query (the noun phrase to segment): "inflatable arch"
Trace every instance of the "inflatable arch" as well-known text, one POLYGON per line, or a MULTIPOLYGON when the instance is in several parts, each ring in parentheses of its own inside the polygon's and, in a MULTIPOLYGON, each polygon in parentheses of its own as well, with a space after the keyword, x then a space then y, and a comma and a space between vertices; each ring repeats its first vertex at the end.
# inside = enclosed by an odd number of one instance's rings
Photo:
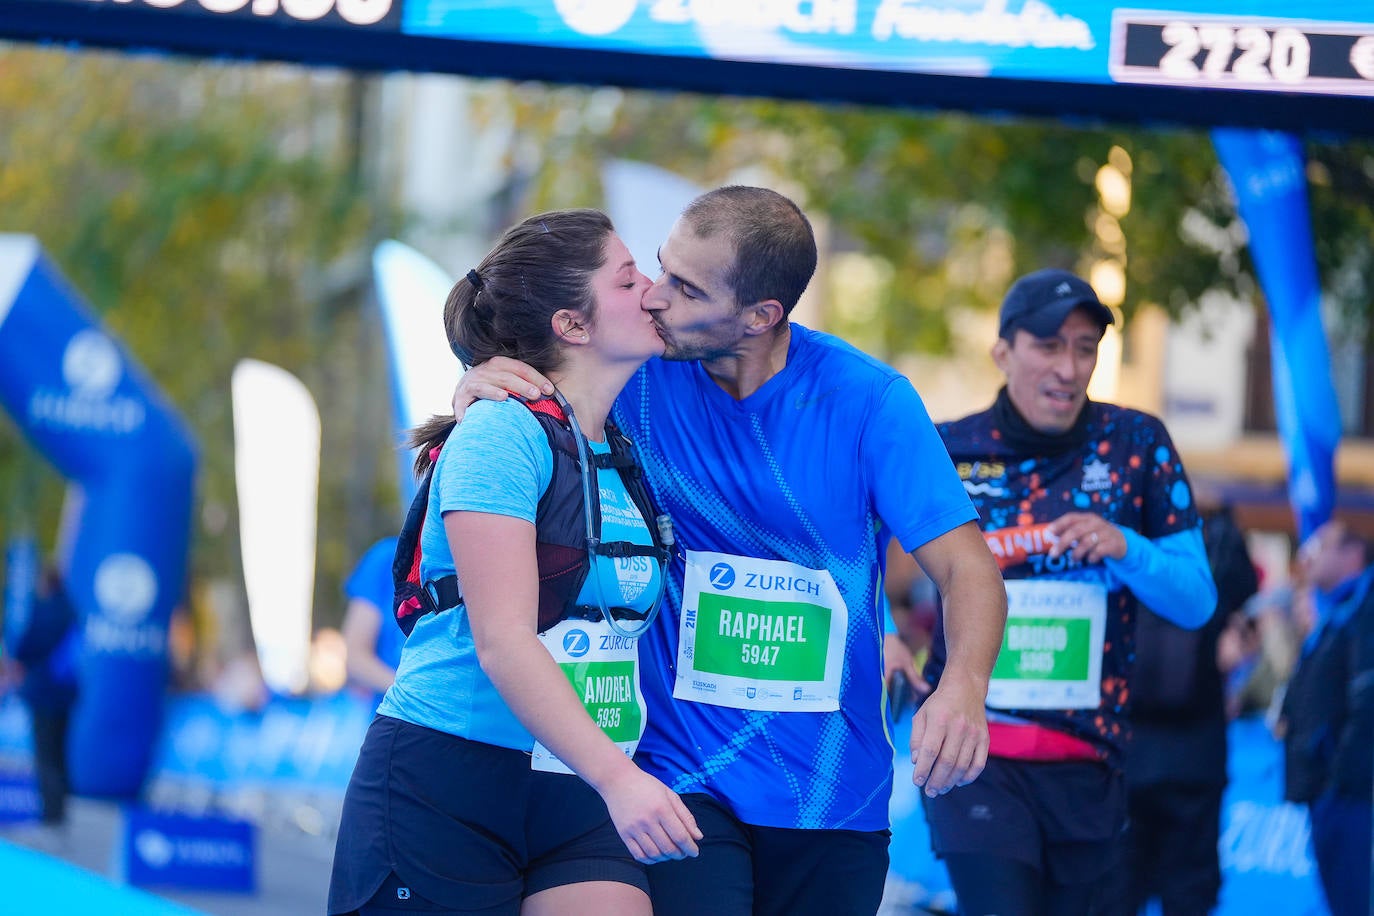
POLYGON ((33 236, 0 234, 0 402, 27 439, 72 485, 66 564, 67 587, 83 618, 84 647, 80 666, 80 695, 73 711, 69 741, 69 776, 75 793, 108 797, 132 797, 142 788, 160 727, 167 674, 167 632, 171 612, 184 593, 196 456, 191 434, 158 389, 96 320, 46 257, 33 236))

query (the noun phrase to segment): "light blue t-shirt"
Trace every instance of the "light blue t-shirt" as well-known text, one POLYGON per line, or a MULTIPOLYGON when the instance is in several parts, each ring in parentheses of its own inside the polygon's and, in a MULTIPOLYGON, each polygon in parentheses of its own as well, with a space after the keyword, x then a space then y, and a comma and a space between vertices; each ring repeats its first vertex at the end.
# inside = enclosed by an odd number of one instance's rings
MULTIPOLYGON (((515 517, 535 524, 538 502, 550 483, 553 464, 548 438, 528 408, 514 399, 501 402, 481 401, 470 407, 442 450, 434 470, 425 524, 421 534, 421 575, 427 581, 456 573, 442 518, 447 511, 476 511, 515 517)), ((395 681, 377 710, 382 714, 488 744, 529 751, 534 739, 506 705, 479 665, 467 609, 461 605, 449 611, 421 618, 406 641, 395 681)), ((646 608, 659 591, 658 564, 644 558, 617 561, 601 557, 597 565, 607 602, 637 609, 646 608)), ((614 469, 597 471, 602 512, 602 540, 652 544, 650 532, 614 469)), ((596 604, 590 576, 579 597, 579 603, 596 604)), ((609 453, 609 443, 591 441, 593 453, 609 453)))
MULTIPOLYGON (((652 360, 633 377, 616 404, 615 421, 636 443, 656 505, 672 516, 678 545, 663 611, 641 642, 641 673, 649 725, 635 758, 677 792, 705 792, 724 802, 747 824, 788 828, 887 829, 893 757, 882 697, 882 584, 887 543, 893 535, 909 551, 977 517, 915 389, 902 375, 835 338, 792 324, 787 365, 756 392, 738 402, 711 380, 699 363, 652 360), (687 549, 788 562, 830 572, 849 611, 838 712, 751 711, 673 698, 687 549)), ((728 598, 733 582, 712 581, 711 586, 728 598)))

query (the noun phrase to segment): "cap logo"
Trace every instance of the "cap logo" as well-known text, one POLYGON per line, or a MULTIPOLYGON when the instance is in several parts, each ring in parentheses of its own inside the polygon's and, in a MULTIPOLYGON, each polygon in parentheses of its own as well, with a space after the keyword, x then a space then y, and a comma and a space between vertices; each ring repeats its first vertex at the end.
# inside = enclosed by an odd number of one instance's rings
POLYGON ((1071 291, 1071 285, 1066 281, 1060 283, 1055 287, 1054 292, 1057 296, 1061 296, 1068 295, 1071 291))

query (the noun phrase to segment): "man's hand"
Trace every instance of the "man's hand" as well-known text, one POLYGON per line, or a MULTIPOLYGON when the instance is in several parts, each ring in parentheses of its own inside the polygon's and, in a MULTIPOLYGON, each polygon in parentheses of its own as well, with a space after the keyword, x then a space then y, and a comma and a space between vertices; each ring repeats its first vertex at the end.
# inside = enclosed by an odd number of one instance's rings
POLYGON ((495 357, 465 371, 456 386, 452 401, 455 419, 460 422, 467 408, 477 400, 505 400, 511 393, 530 401, 554 394, 554 386, 547 378, 523 362, 505 357, 495 357))
POLYGON ((914 767, 913 782, 932 798, 946 793, 952 788, 969 784, 983 771, 988 754, 989 738, 984 705, 986 688, 978 686, 977 679, 946 669, 938 686, 913 717, 910 747, 914 767))
POLYGON ((697 842, 703 835, 690 812, 679 796, 651 775, 636 770, 631 777, 622 779, 601 793, 617 832, 633 857, 641 863, 648 864, 697 856, 699 852, 697 842))
POLYGON ((987 759, 989 739, 984 705, 990 676, 1005 629, 1007 598, 1004 582, 985 540, 975 524, 970 521, 926 543, 912 554, 938 588, 943 600, 947 662, 936 689, 914 716, 911 740, 914 782, 932 798, 973 781, 981 772, 987 759))
POLYGON ((1072 512, 1061 516, 1049 525, 1048 532, 1057 540, 1051 547, 1048 554, 1051 559, 1067 553, 1080 562, 1099 562, 1108 557, 1120 560, 1124 557, 1128 548, 1125 538, 1118 526, 1095 514, 1084 512, 1072 512))

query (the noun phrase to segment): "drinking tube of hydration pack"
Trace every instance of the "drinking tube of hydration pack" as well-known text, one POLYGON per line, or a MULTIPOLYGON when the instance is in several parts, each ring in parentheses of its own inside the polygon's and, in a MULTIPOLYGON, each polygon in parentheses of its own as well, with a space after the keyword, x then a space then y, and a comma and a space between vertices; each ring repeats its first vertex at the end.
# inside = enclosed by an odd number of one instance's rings
POLYGON ((667 588, 667 553, 674 541, 670 516, 660 514, 655 521, 664 550, 659 551, 656 560, 659 566, 659 583, 657 593, 639 628, 631 630, 619 622, 606 602, 596 561, 600 549, 601 541, 593 517, 593 499, 599 499, 599 487, 594 487, 596 469, 588 443, 575 416, 573 409, 560 392, 555 389, 554 398, 567 417, 577 446, 582 482, 589 563, 589 574, 598 609, 613 632, 627 639, 636 639, 647 631, 660 609, 667 588))

